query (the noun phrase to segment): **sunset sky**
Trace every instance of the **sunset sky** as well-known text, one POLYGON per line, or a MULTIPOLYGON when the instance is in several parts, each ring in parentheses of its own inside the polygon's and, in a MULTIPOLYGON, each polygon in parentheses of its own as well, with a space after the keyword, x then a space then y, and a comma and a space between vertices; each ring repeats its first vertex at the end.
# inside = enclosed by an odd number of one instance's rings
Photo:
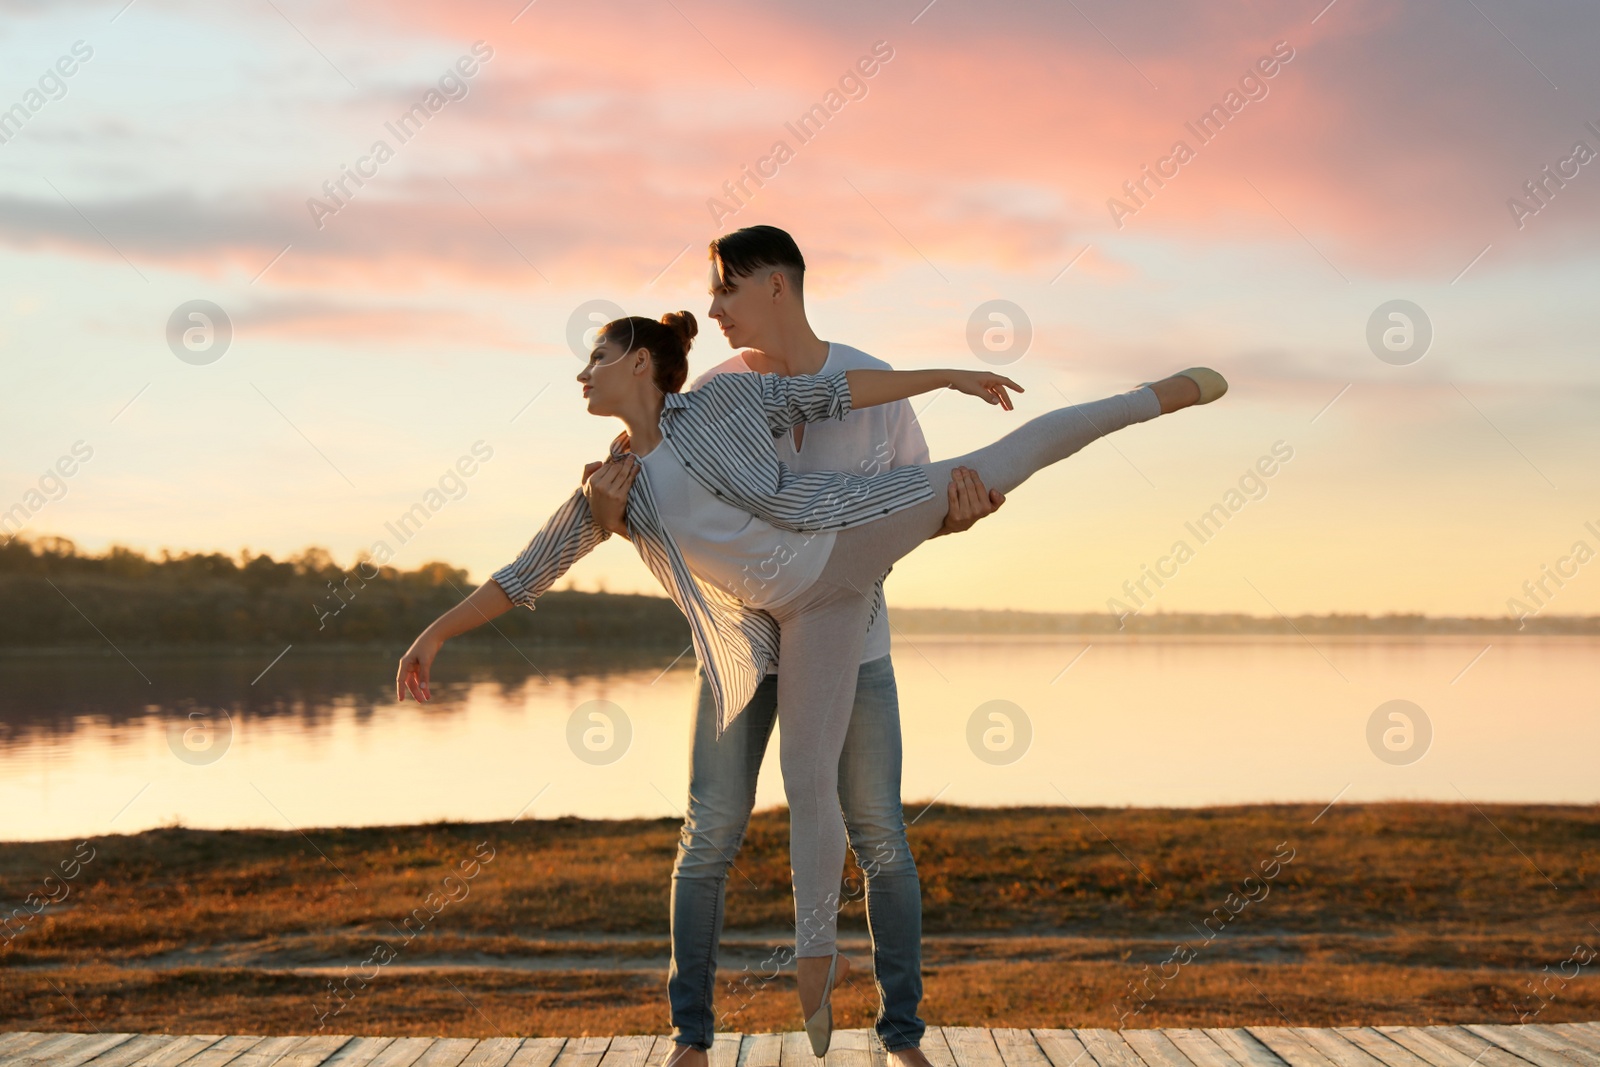
MULTIPOLYGON (((65 535, 84 548, 292 553, 321 544, 344 564, 381 539, 405 569, 438 558, 469 569, 475 582, 514 556, 620 427, 584 414, 568 334, 575 309, 600 299, 640 314, 707 308, 705 243, 719 232, 763 221, 791 230, 808 258, 807 298, 817 332, 903 366, 985 367, 968 343, 969 319, 988 300, 1013 302, 1031 321, 1032 344, 1003 369, 1028 389, 1010 415, 949 392, 915 401, 935 458, 960 454, 1047 407, 1096 398, 1196 363, 1218 367, 1233 385, 1223 402, 1124 431, 1024 486, 996 519, 926 547, 894 569, 892 604, 1099 611, 1183 540, 1193 550, 1144 610, 1503 614, 1549 566, 1547 613, 1600 613, 1600 547, 1600 62, 1600 9, 1591 2, 1036 2, 755 5, 705 0, 193 3, 0 3, 0 510, 24 508, 28 536, 65 535), (167 339, 174 310, 196 299, 216 304, 232 323, 230 346, 212 362, 180 360, 167 339), (1423 309, 1432 344, 1394 353, 1369 343, 1369 319, 1396 299, 1423 309), (478 444, 483 461, 403 544, 388 527, 478 444), (1223 529, 1203 543, 1185 524, 1233 502, 1223 529)), ((579 588, 659 592, 631 547, 613 540, 572 573, 579 588)), ((713 328, 690 356, 697 371, 731 354, 713 328)))

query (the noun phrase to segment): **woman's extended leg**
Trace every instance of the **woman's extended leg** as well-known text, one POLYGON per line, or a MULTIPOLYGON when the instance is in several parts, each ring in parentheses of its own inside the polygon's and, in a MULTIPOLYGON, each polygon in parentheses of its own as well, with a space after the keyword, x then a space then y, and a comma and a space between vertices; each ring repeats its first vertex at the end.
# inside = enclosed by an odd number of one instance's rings
MULTIPOLYGON (((875 583, 889 566, 937 531, 949 507, 942 491, 931 500, 859 527, 840 531, 822 576, 796 599, 769 609, 779 624, 781 637, 778 707, 780 759, 791 818, 791 863, 795 894, 797 957, 829 957, 834 949, 839 882, 848 841, 838 799, 838 767, 854 699, 854 689, 875 583)), ((1160 415, 1163 406, 1148 387, 1107 399, 1060 409, 1034 419, 995 443, 961 457, 928 465, 929 480, 942 488, 955 466, 973 467, 988 486, 1009 492, 1034 472, 1069 455, 1106 433, 1160 415)))
POLYGON ((962 456, 925 465, 929 479, 938 491, 932 499, 864 525, 840 531, 819 583, 855 589, 862 598, 869 597, 878 578, 893 564, 939 530, 949 507, 944 489, 955 467, 974 468, 986 487, 1008 493, 1038 471, 1069 456, 1103 436, 1133 424, 1149 420, 1186 403, 1174 404, 1147 385, 1135 390, 1093 402, 1061 408, 1036 417, 994 443, 962 456))

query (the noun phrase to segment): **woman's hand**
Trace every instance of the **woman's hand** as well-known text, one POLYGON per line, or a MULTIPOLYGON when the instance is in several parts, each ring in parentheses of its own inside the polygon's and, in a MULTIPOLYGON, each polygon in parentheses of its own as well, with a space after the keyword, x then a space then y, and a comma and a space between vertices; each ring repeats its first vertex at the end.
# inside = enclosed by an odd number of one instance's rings
POLYGON ((397 701, 404 702, 407 691, 419 703, 432 698, 429 682, 432 663, 444 643, 426 630, 414 642, 399 662, 396 683, 397 701))
POLYGON ((610 457, 604 462, 591 463, 584 468, 583 489, 596 523, 604 529, 627 538, 626 514, 627 500, 638 471, 638 460, 628 453, 621 458, 610 457))
POLYGON ((1007 388, 1021 392, 1025 391, 1022 387, 1007 377, 989 372, 958 370, 946 371, 950 381, 948 387, 983 399, 990 404, 998 404, 1006 410, 1012 410, 1013 406, 1007 388))

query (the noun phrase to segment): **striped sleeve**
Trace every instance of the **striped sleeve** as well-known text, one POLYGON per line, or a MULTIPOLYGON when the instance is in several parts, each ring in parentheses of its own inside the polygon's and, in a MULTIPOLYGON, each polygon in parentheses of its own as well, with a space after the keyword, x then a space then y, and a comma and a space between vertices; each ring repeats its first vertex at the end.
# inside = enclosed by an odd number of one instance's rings
POLYGON ((579 560, 611 534, 594 522, 582 489, 578 489, 534 536, 516 559, 490 575, 513 603, 533 609, 535 601, 579 560))
POLYGON ((773 434, 779 434, 798 424, 832 418, 843 419, 851 410, 851 395, 845 372, 838 372, 830 375, 805 375, 785 376, 774 374, 762 374, 758 376, 761 393, 761 403, 773 434))

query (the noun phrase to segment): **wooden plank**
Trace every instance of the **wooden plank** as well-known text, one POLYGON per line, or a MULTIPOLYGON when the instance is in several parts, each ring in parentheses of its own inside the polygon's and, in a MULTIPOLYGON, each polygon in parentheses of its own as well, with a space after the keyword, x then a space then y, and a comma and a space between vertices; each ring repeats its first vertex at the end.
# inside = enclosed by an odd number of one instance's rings
POLYGON ((873 1035, 869 1031, 862 1029, 842 1029, 833 1031, 825 1061, 828 1067, 871 1067, 871 1046, 873 1042, 873 1035))
MULTIPOLYGON (((461 1067, 505 1067, 522 1044, 522 1039, 518 1038, 499 1037, 480 1040, 468 1057, 462 1061, 461 1067)), ((331 1060, 327 1067, 334 1067, 331 1060)))
POLYGON ((1182 1052, 1195 1067, 1237 1067, 1236 1062, 1202 1030, 1189 1028, 1169 1028, 1162 1031, 1178 1050, 1182 1052))
POLYGON ((920 1047, 924 1055, 934 1067, 955 1067, 955 1061, 942 1028, 929 1026, 926 1030, 920 1047))
POLYGON ((1005 1067, 1051 1067, 1051 1063, 1029 1029, 998 1028, 991 1031, 994 1041, 1005 1067))
POLYGON ((41 1041, 31 1043, 0 1056, 0 1067, 19 1067, 23 1064, 45 1062, 51 1055, 68 1050, 82 1043, 94 1035, 74 1032, 47 1033, 41 1041))
POLYGON ((1004 1067, 1002 1059, 991 1032, 987 1029, 975 1027, 943 1027, 943 1034, 957 1067, 1004 1067))
POLYGON ((266 1067, 277 1062, 286 1053, 294 1048, 304 1040, 304 1036, 280 1035, 274 1036, 258 1037, 255 1042, 243 1050, 234 1058, 226 1061, 226 1067, 266 1067))
POLYGON ((0 1034, 0 1058, 23 1050, 50 1038, 55 1035, 48 1032, 20 1031, 13 1031, 0 1034))
POLYGON ((1252 1026, 1244 1028, 1291 1067, 1336 1067, 1325 1055, 1306 1042, 1304 1038, 1293 1028, 1274 1026, 1252 1026))
MULTIPOLYGON (((709 1067, 738 1067, 740 1053, 742 1046, 742 1035, 735 1033, 719 1033, 714 1035, 712 1046, 708 1051, 709 1067)), ((664 1062, 661 1041, 669 1048, 676 1043, 669 1036, 658 1039, 657 1048, 648 1062, 651 1067, 659 1067, 664 1062)))
POLYGON ((782 1033, 782 1043, 780 1055, 780 1067, 822 1067, 825 1061, 814 1056, 811 1050, 808 1036, 802 1031, 782 1033))
POLYGON ((1532 1040, 1567 1055, 1588 1067, 1600 1067, 1600 1050, 1569 1038, 1544 1025, 1523 1025, 1512 1028, 1532 1040))
MULTIPOLYGON (((650 1049, 650 1059, 645 1062, 650 1062, 651 1067, 664 1067, 668 1059, 678 1052, 678 1043, 672 1039, 672 1035, 668 1033, 656 1039, 656 1046, 650 1049)), ((728 1033, 727 1037, 733 1038, 734 1045, 738 1045, 739 1033, 728 1033)), ((723 1036, 718 1033, 717 1037, 712 1038, 712 1048, 717 1048, 717 1041, 722 1040, 723 1036)), ((734 1048, 734 1056, 738 1056, 738 1048, 734 1048)))
POLYGON ((173 1042, 138 1059, 131 1067, 174 1067, 179 1064, 188 1064, 197 1055, 220 1041, 223 1035, 179 1035, 173 1042))
POLYGON ((1118 1031, 1130 1048, 1150 1067, 1194 1067, 1190 1060, 1170 1039, 1163 1030, 1126 1028, 1118 1031))
POLYGON ((1203 1028, 1203 1032, 1210 1038, 1241 1067, 1285 1067, 1284 1061, 1274 1052, 1246 1030, 1241 1028, 1203 1028))
POLYGON ((162 1034, 139 1034, 126 1041, 120 1043, 86 1062, 86 1067, 127 1067, 180 1041, 178 1035, 162 1034))
POLYGON ((1116 1031, 1096 1028, 1078 1028, 1073 1031, 1086 1049, 1093 1062, 1100 1067, 1146 1067, 1141 1058, 1127 1044, 1116 1031))
MULTIPOLYGON (((434 1038, 417 1036, 397 1038, 374 1058, 371 1067, 411 1067, 436 1043, 434 1038)), ((232 1063, 227 1067, 236 1067, 232 1063)))
POLYGON ((1388 1067, 1433 1067, 1429 1062, 1383 1033, 1369 1027, 1338 1028, 1339 1034, 1388 1067))
POLYGON ((598 1067, 610 1043, 611 1038, 602 1036, 573 1038, 568 1039, 553 1062, 553 1067, 598 1067))
POLYGON ((600 1067, 646 1067, 647 1057, 653 1048, 655 1040, 653 1036, 614 1036, 600 1061, 600 1067))
POLYGON ((1294 1031, 1304 1041, 1338 1067, 1386 1067, 1388 1066, 1335 1030, 1295 1026, 1294 1031))
POLYGON ((1491 1042, 1458 1026, 1429 1026, 1422 1029, 1444 1043, 1470 1056, 1486 1067, 1527 1067, 1530 1062, 1503 1049, 1491 1042))
MULTIPOLYGON (((1477 1053, 1464 1053, 1453 1044, 1445 1042, 1428 1028, 1389 1026, 1382 1026, 1374 1028, 1411 1051, 1434 1067, 1475 1067, 1477 1053)), ((1517 1059, 1516 1064, 1526 1067, 1524 1062, 1517 1059)))
POLYGON ((1600 1052, 1600 1032, 1575 1023, 1541 1024, 1538 1029, 1554 1033, 1574 1044, 1600 1052))
POLYGON ((525 1038, 507 1067, 550 1067, 559 1056, 566 1043, 566 1038, 547 1037, 547 1038, 525 1038))
MULTIPOLYGON (((676 1044, 669 1035, 657 1035, 652 1038, 652 1047, 646 1052, 645 1062, 652 1067, 662 1067, 676 1050, 676 1044)), ((738 1035, 728 1035, 736 1038, 738 1035)))
POLYGON ((70 1042, 50 1046, 47 1051, 36 1055, 31 1052, 23 1052, 20 1063, 48 1063, 53 1067, 78 1067, 105 1052, 132 1039, 134 1035, 122 1033, 105 1034, 93 1033, 89 1034, 72 1034, 70 1042))
POLYGON ((1589 1062, 1563 1050, 1555 1049, 1523 1032, 1524 1028, 1500 1025, 1468 1024, 1465 1029, 1477 1036, 1498 1046, 1540 1067, 1591 1067, 1589 1062))
MULTIPOLYGON (((479 1043, 477 1038, 437 1038, 427 1051, 415 1061, 414 1067, 458 1067, 479 1043)), ((307 1067, 317 1067, 313 1064, 307 1067)))
MULTIPOLYGON (((392 1037, 353 1037, 326 1061, 324 1067, 369 1067, 396 1039, 392 1037)), ((222 1067, 226 1061, 218 1061, 213 1067, 222 1067)), ((187 1063, 182 1067, 192 1067, 187 1063)))
POLYGON ((1034 1028, 1032 1033, 1041 1050, 1049 1060, 1053 1067, 1074 1067, 1082 1061, 1082 1067, 1091 1067, 1093 1059, 1079 1037, 1072 1030, 1060 1029, 1034 1028))
POLYGON ((738 1067, 780 1067, 782 1035, 774 1033, 745 1035, 742 1041, 739 1056, 738 1067))

